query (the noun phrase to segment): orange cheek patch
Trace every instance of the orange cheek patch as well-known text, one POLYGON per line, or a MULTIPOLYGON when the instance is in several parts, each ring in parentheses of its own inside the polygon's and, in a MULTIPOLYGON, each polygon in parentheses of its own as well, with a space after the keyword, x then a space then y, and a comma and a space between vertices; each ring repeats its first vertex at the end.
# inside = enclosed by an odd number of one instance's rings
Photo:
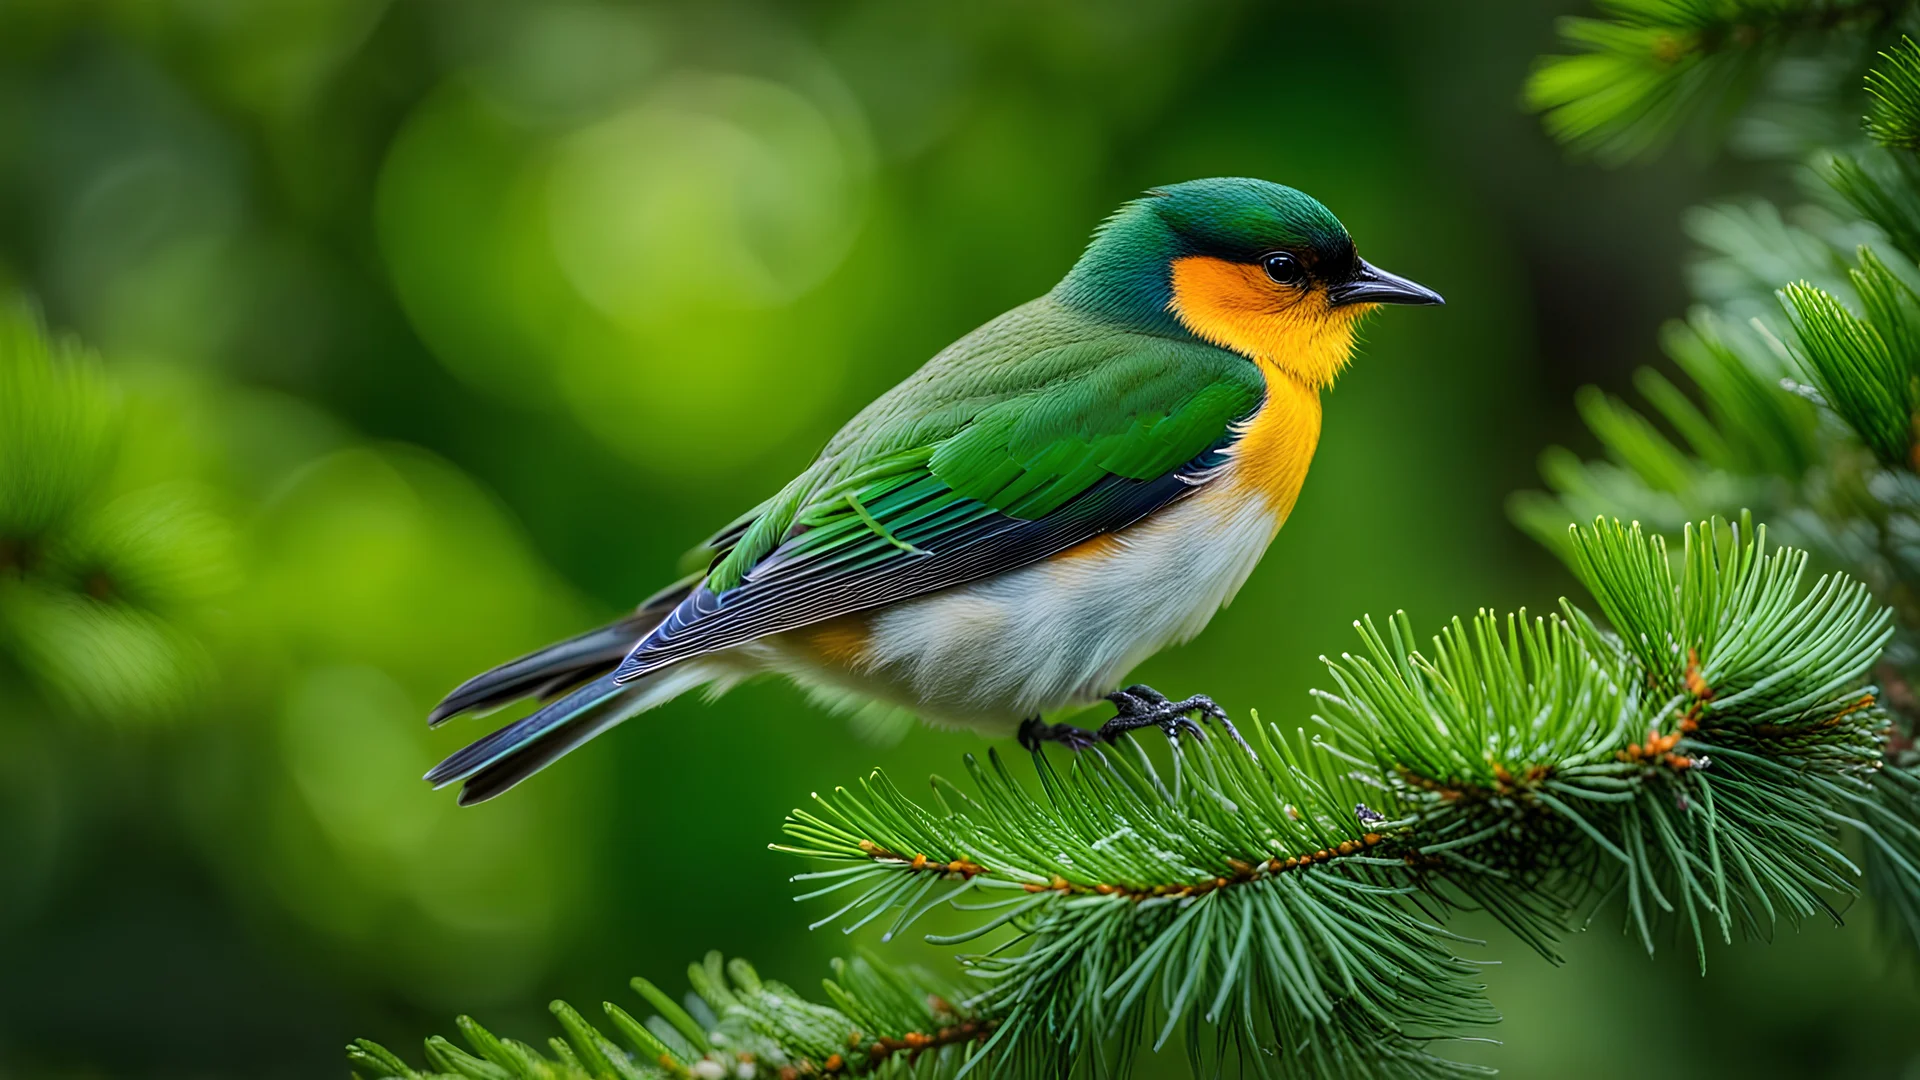
POLYGON ((1350 358, 1356 321, 1371 306, 1329 307, 1324 292, 1317 289, 1303 294, 1272 282, 1260 267, 1204 256, 1188 256, 1172 263, 1172 311, 1193 333, 1214 344, 1282 368, 1310 386, 1323 386, 1331 382, 1350 358))

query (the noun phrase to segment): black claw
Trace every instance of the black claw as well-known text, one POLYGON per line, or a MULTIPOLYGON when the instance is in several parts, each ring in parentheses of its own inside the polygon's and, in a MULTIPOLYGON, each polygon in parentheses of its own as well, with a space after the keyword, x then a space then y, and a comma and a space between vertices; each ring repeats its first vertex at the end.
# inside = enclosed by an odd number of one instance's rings
POLYGON ((1132 714, 1123 713, 1109 720, 1093 733, 1102 742, 1112 743, 1121 735, 1127 732, 1149 727, 1159 727, 1171 740, 1183 732, 1197 739, 1204 739, 1204 733, 1196 722, 1181 714, 1153 709, 1132 714))
POLYGON ((1148 726, 1159 726, 1172 738, 1181 730, 1202 738, 1201 729, 1188 716, 1196 713, 1202 720, 1219 723, 1241 748, 1251 756, 1254 752, 1231 722, 1225 710, 1206 695, 1196 695, 1174 702, 1150 686, 1136 684, 1106 696, 1115 705, 1117 715, 1098 731, 1106 742, 1126 731, 1148 726))
POLYGON ((1156 726, 1171 740, 1184 733, 1198 740, 1205 739, 1205 732, 1192 716, 1208 722, 1218 722, 1243 750, 1253 757, 1254 752, 1230 721, 1225 710, 1209 697, 1200 694, 1174 702, 1150 686, 1135 684, 1107 695, 1107 699, 1115 706, 1116 715, 1094 731, 1067 724, 1048 724, 1035 717, 1022 721, 1017 737, 1022 748, 1037 752, 1043 743, 1055 742, 1077 752, 1102 743, 1111 743, 1127 732, 1156 726))
POLYGON ((1092 747, 1099 741, 1096 733, 1070 724, 1047 724, 1036 718, 1030 718, 1022 722, 1017 735, 1019 744, 1031 752, 1038 752, 1042 744, 1048 742, 1058 743, 1075 752, 1092 747))
POLYGON ((1116 708, 1116 715, 1096 732, 1103 741, 1111 742, 1123 733, 1151 726, 1160 728, 1171 740, 1184 732, 1198 739, 1205 738, 1202 730, 1188 714, 1197 713, 1204 719, 1225 719, 1225 713, 1209 699, 1202 696, 1175 702, 1151 687, 1140 683, 1106 695, 1116 708))

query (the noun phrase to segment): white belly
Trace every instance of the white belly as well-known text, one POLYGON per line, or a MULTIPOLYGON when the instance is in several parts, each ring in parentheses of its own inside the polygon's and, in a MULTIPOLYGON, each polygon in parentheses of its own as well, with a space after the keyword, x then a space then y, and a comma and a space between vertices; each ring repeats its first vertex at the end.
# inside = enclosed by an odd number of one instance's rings
POLYGON ((773 639, 744 648, 741 659, 784 672, 835 704, 877 699, 910 710, 928 721, 1006 732, 1023 720, 1066 706, 1086 704, 1119 687, 1128 671, 1162 648, 1194 637, 1239 590, 1273 538, 1281 523, 1268 501, 1223 475, 1202 490, 1122 532, 1065 556, 883 609, 865 618, 865 645, 845 663, 822 664, 818 652, 773 639))

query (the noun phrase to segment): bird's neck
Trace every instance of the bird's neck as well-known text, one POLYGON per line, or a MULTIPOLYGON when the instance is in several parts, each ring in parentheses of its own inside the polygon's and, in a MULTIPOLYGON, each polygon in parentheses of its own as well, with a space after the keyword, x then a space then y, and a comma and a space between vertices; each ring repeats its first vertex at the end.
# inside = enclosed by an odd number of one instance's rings
POLYGON ((1170 265, 1184 248, 1174 231, 1148 209, 1136 203, 1124 207, 1100 229, 1094 240, 1066 277, 1053 289, 1052 296, 1062 304, 1096 318, 1133 328, 1174 337, 1190 337, 1189 331, 1172 312, 1173 286, 1170 265))

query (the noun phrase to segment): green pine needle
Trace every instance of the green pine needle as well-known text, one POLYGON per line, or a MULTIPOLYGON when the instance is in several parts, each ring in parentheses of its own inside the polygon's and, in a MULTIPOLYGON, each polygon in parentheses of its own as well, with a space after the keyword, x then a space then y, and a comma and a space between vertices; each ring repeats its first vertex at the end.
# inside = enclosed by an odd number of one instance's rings
MULTIPOLYGON (((1661 335, 1664 350, 1700 391, 1714 432, 1725 449, 1724 458, 1711 458, 1696 441, 1696 451, 1711 465, 1725 473, 1755 477, 1799 478, 1819 457, 1817 412, 1808 400, 1783 389, 1777 380, 1762 376, 1772 365, 1759 343, 1707 310, 1700 310, 1684 322, 1671 322, 1661 335)), ((1712 474, 1704 469, 1695 475, 1704 477, 1712 474)))
POLYGON ((1880 229, 1893 247, 1910 262, 1920 259, 1920 158, 1867 149, 1857 154, 1831 153, 1818 163, 1817 170, 1826 183, 1858 216, 1880 229))
MULTIPOLYGON (((613 1038, 565 1002, 553 1002, 550 1009, 566 1036, 549 1040, 549 1052, 497 1036, 466 1016, 456 1022, 471 1051, 434 1036, 423 1049, 430 1072, 418 1072, 380 1045, 361 1039, 347 1047, 349 1063, 359 1080, 746 1080, 811 1076, 876 1076, 944 1080, 959 1076, 975 1047, 992 1036, 995 1025, 956 1005, 956 990, 917 968, 892 966, 866 954, 833 962, 833 978, 822 983, 832 1006, 808 1001, 786 986, 765 980, 741 959, 724 963, 716 952, 688 970, 700 1019, 673 1003, 670 1016, 652 1015, 643 1023, 612 1002, 603 1006, 613 1038)), ((670 1000, 646 983, 645 999, 656 1007, 670 1000)))
POLYGON ((1920 47, 1909 37, 1903 37, 1899 45, 1880 54, 1882 62, 1865 76, 1865 86, 1873 101, 1864 122, 1868 134, 1879 144, 1890 149, 1920 152, 1920 47))
MULTIPOLYGON (((1836 297, 1803 281, 1788 285, 1778 294, 1796 332, 1799 359, 1808 377, 1818 386, 1824 398, 1884 465, 1902 465, 1911 459, 1913 444, 1914 391, 1910 357, 1896 354, 1887 337, 1911 336, 1912 330, 1890 326, 1886 335, 1874 322, 1854 316, 1836 297)), ((1856 271, 1854 281, 1865 295, 1868 281, 1888 292, 1906 289, 1896 281, 1856 271)))

